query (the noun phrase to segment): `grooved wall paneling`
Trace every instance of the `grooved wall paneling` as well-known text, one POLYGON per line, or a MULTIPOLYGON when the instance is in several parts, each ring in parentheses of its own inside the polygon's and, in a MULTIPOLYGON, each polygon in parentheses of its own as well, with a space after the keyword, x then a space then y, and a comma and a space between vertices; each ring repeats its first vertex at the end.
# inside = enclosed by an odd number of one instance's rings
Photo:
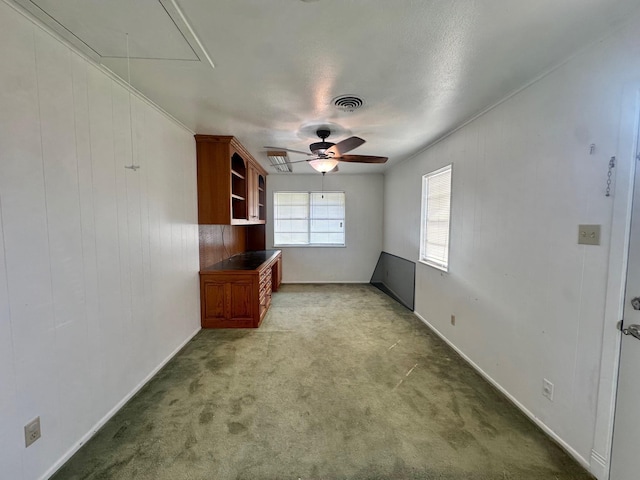
POLYGON ((44 477, 60 464, 87 434, 199 328, 198 242, 195 143, 190 133, 9 6, 0 1, 0 147, 0 386, 0 462, 3 478, 29 480, 44 477), (25 450, 22 426, 35 417, 41 416, 42 438, 25 450), (123 168, 133 163, 142 167, 136 172, 123 168))

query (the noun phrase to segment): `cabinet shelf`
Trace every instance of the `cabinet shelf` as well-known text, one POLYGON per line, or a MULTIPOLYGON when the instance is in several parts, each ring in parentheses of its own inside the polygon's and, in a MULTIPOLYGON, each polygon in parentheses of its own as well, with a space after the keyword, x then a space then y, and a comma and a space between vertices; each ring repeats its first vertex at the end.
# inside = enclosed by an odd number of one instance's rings
POLYGON ((235 170, 231 170, 231 174, 241 179, 245 179, 245 176, 235 170))
POLYGON ((239 195, 235 194, 232 193, 231 196, 232 199, 237 200, 244 201, 245 199, 246 198, 239 195))

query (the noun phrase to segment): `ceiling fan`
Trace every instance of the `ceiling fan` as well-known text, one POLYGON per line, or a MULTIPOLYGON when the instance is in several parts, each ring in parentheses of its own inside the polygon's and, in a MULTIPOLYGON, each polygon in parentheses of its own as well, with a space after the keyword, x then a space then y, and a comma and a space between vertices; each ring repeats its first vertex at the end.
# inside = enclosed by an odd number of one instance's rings
POLYGON ((362 155, 346 155, 344 154, 356 148, 365 143, 365 140, 355 136, 350 137, 335 144, 326 140, 331 134, 330 130, 324 128, 320 128, 315 132, 321 141, 310 144, 309 149, 311 153, 302 151, 278 147, 265 146, 265 148, 297 153, 314 157, 308 159, 288 163, 294 163, 307 162, 317 171, 323 174, 338 171, 338 162, 369 163, 385 163, 388 158, 386 157, 362 155))

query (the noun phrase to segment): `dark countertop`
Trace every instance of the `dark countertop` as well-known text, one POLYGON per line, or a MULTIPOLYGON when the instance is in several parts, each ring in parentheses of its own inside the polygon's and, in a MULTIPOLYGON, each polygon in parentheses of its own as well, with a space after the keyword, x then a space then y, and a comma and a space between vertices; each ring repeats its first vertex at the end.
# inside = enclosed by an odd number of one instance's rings
POLYGON ((227 259, 210 266, 204 268, 199 271, 202 273, 213 271, 221 271, 232 270, 236 271, 241 270, 256 270, 263 264, 271 260, 281 252, 280 250, 265 250, 261 251, 253 251, 235 255, 227 259))

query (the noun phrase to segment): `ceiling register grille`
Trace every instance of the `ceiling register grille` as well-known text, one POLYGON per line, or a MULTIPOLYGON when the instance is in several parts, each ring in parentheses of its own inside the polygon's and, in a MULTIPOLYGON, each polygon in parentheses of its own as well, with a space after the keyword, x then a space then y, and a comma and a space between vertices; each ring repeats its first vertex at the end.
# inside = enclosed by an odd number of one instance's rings
POLYGON ((342 95, 333 99, 332 104, 337 108, 342 111, 347 112, 352 112, 360 108, 364 105, 364 100, 361 98, 354 95, 342 95))

